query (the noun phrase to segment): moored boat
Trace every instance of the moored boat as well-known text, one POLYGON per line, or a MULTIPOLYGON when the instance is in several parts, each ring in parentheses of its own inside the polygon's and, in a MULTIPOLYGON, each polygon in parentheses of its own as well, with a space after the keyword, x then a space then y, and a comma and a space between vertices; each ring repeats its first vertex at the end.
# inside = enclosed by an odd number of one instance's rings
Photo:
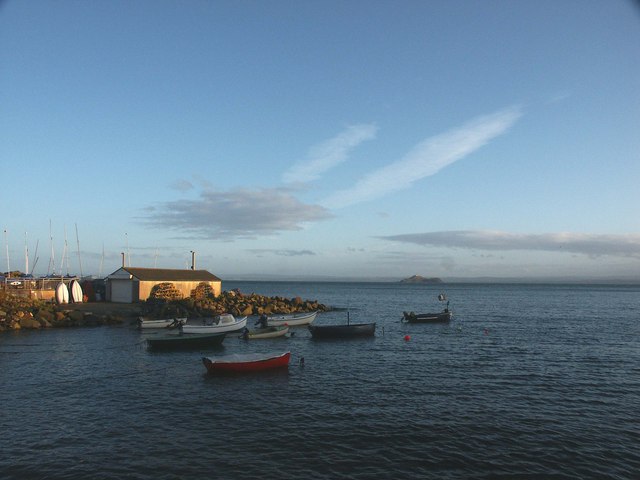
POLYGON ((286 335, 289 331, 289 326, 276 326, 272 327, 268 327, 243 330, 242 337, 246 339, 265 339, 282 337, 286 335))
POLYGON ((413 312, 403 312, 403 321, 409 323, 434 323, 447 322, 451 320, 452 316, 452 312, 445 308, 445 311, 438 313, 427 313, 417 314, 413 312))
POLYGON ((308 328, 311 334, 314 339, 326 339, 349 338, 373 336, 375 335, 376 322, 372 323, 364 323, 340 325, 309 325, 308 328))
POLYGON ((318 312, 316 310, 315 312, 303 313, 290 314, 278 315, 272 315, 267 317, 267 326, 291 326, 310 325, 314 321, 316 317, 318 312))
POLYGON ((209 373, 217 374, 247 373, 288 367, 291 352, 284 352, 282 353, 277 353, 261 354, 257 353, 249 354, 239 354, 217 357, 203 357, 202 360, 209 373))
POLYGON ((224 332, 228 333, 243 330, 246 326, 247 320, 246 316, 240 319, 236 319, 232 314, 223 314, 211 319, 205 320, 203 325, 195 325, 185 324, 180 327, 182 332, 186 334, 199 333, 220 333, 224 332))
POLYGON ((410 312, 403 312, 403 316, 401 320, 408 323, 433 323, 446 322, 450 321, 453 315, 449 308, 449 302, 445 294, 439 294, 437 299, 441 302, 447 301, 446 306, 442 312, 430 313, 419 313, 417 314, 412 311, 410 312))
POLYGON ((179 350, 199 348, 210 348, 220 346, 227 334, 223 332, 224 333, 193 334, 169 334, 154 338, 148 338, 147 343, 150 350, 179 350))
POLYGON ((161 319, 147 319, 143 317, 138 317, 138 328, 143 329, 173 328, 176 328, 183 325, 188 321, 186 317, 177 318, 161 319))

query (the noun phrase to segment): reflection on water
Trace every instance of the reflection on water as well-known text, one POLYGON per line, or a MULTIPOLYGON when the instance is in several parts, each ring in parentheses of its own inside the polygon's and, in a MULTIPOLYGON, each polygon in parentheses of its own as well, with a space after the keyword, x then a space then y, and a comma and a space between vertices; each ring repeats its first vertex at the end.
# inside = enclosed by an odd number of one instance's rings
MULTIPOLYGON (((221 350, 149 353, 142 334, 125 326, 10 333, 0 336, 0 400, 2 407, 3 454, 0 458, 1 478, 278 478, 509 478, 524 474, 539 478, 633 478, 640 469, 640 424, 636 413, 640 400, 640 287, 488 285, 446 285, 455 319, 448 324, 406 324, 399 321, 403 310, 434 310, 442 286, 375 284, 281 284, 241 283, 227 287, 268 295, 299 296, 350 309, 352 321, 377 321, 376 338, 314 342, 303 326, 291 338, 249 341, 227 337, 221 350), (205 355, 291 350, 290 369, 231 377, 208 376, 200 358, 205 355)), ((344 310, 318 315, 317 324, 346 322, 344 310)))

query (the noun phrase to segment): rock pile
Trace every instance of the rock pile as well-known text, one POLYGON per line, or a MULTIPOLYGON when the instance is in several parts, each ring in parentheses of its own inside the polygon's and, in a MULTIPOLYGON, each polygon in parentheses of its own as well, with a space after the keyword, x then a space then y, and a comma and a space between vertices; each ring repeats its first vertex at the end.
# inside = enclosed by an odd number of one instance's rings
POLYGON ((117 315, 106 315, 100 316, 89 313, 63 308, 53 303, 40 300, 35 300, 24 297, 11 295, 0 291, 0 331, 27 329, 37 329, 55 327, 75 327, 88 326, 111 325, 123 323, 124 319, 117 315))
POLYGON ((278 297, 269 297, 253 293, 249 294, 243 294, 238 291, 226 291, 217 296, 210 294, 195 296, 191 298, 171 301, 160 301, 156 299, 151 299, 144 303, 143 310, 149 318, 185 317, 194 318, 215 316, 224 313, 230 313, 236 316, 282 314, 317 311, 327 311, 331 309, 315 300, 304 300, 299 297, 292 298, 278 297))
MULTIPOLYGON (((176 299, 171 288, 161 288, 160 298, 153 298, 136 305, 134 318, 141 314, 149 318, 163 318, 184 317, 193 318, 210 317, 224 313, 230 313, 236 316, 242 316, 298 313, 316 311, 323 312, 331 309, 315 300, 304 300, 300 297, 288 298, 278 296, 269 297, 253 293, 247 295, 237 291, 222 292, 219 296, 214 296, 212 291, 205 289, 200 290, 190 298, 176 299)), ((0 331, 26 329, 35 329, 55 327, 75 327, 123 324, 126 318, 114 308, 109 308, 112 304, 99 302, 92 305, 100 305, 104 314, 100 315, 49 302, 11 295, 0 291, 0 331)))

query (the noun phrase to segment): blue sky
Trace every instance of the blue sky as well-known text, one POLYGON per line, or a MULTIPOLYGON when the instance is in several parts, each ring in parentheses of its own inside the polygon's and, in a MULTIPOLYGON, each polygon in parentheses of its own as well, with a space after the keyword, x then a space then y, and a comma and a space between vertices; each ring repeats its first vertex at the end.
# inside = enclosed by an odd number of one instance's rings
POLYGON ((33 273, 109 274, 119 268, 123 251, 130 266, 188 268, 194 250, 197 264, 224 279, 281 278, 399 279, 415 274, 452 279, 483 277, 580 278, 640 278, 640 9, 636 2, 619 0, 443 1, 29 1, 0 2, 0 143, 3 250, 1 271, 5 271, 8 248, 10 269, 25 270, 25 243, 33 273))

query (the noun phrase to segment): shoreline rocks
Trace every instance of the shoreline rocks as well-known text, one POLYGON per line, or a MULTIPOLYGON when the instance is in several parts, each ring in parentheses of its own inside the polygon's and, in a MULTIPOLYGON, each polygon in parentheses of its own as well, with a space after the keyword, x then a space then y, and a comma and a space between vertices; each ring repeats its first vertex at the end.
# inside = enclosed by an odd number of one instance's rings
POLYGON ((237 291, 226 291, 217 296, 209 295, 186 299, 166 301, 162 300, 148 300, 142 303, 143 315, 153 318, 181 317, 194 318, 210 317, 226 313, 230 313, 235 316, 243 316, 298 313, 317 311, 330 311, 329 307, 320 303, 316 300, 304 300, 299 297, 289 298, 277 296, 269 297, 253 293, 245 294, 237 291))
POLYGON ((91 327, 109 325, 122 325, 126 320, 132 321, 141 315, 153 318, 185 317, 192 318, 212 317, 224 313, 230 313, 236 316, 242 316, 298 313, 314 311, 328 311, 332 309, 314 300, 305 300, 301 298, 269 297, 253 293, 246 295, 236 290, 223 292, 217 297, 206 291, 196 297, 178 300, 153 299, 133 304, 114 304, 102 302, 60 305, 50 302, 12 295, 0 290, 0 331, 12 331, 24 329, 35 330, 50 328, 91 327))

